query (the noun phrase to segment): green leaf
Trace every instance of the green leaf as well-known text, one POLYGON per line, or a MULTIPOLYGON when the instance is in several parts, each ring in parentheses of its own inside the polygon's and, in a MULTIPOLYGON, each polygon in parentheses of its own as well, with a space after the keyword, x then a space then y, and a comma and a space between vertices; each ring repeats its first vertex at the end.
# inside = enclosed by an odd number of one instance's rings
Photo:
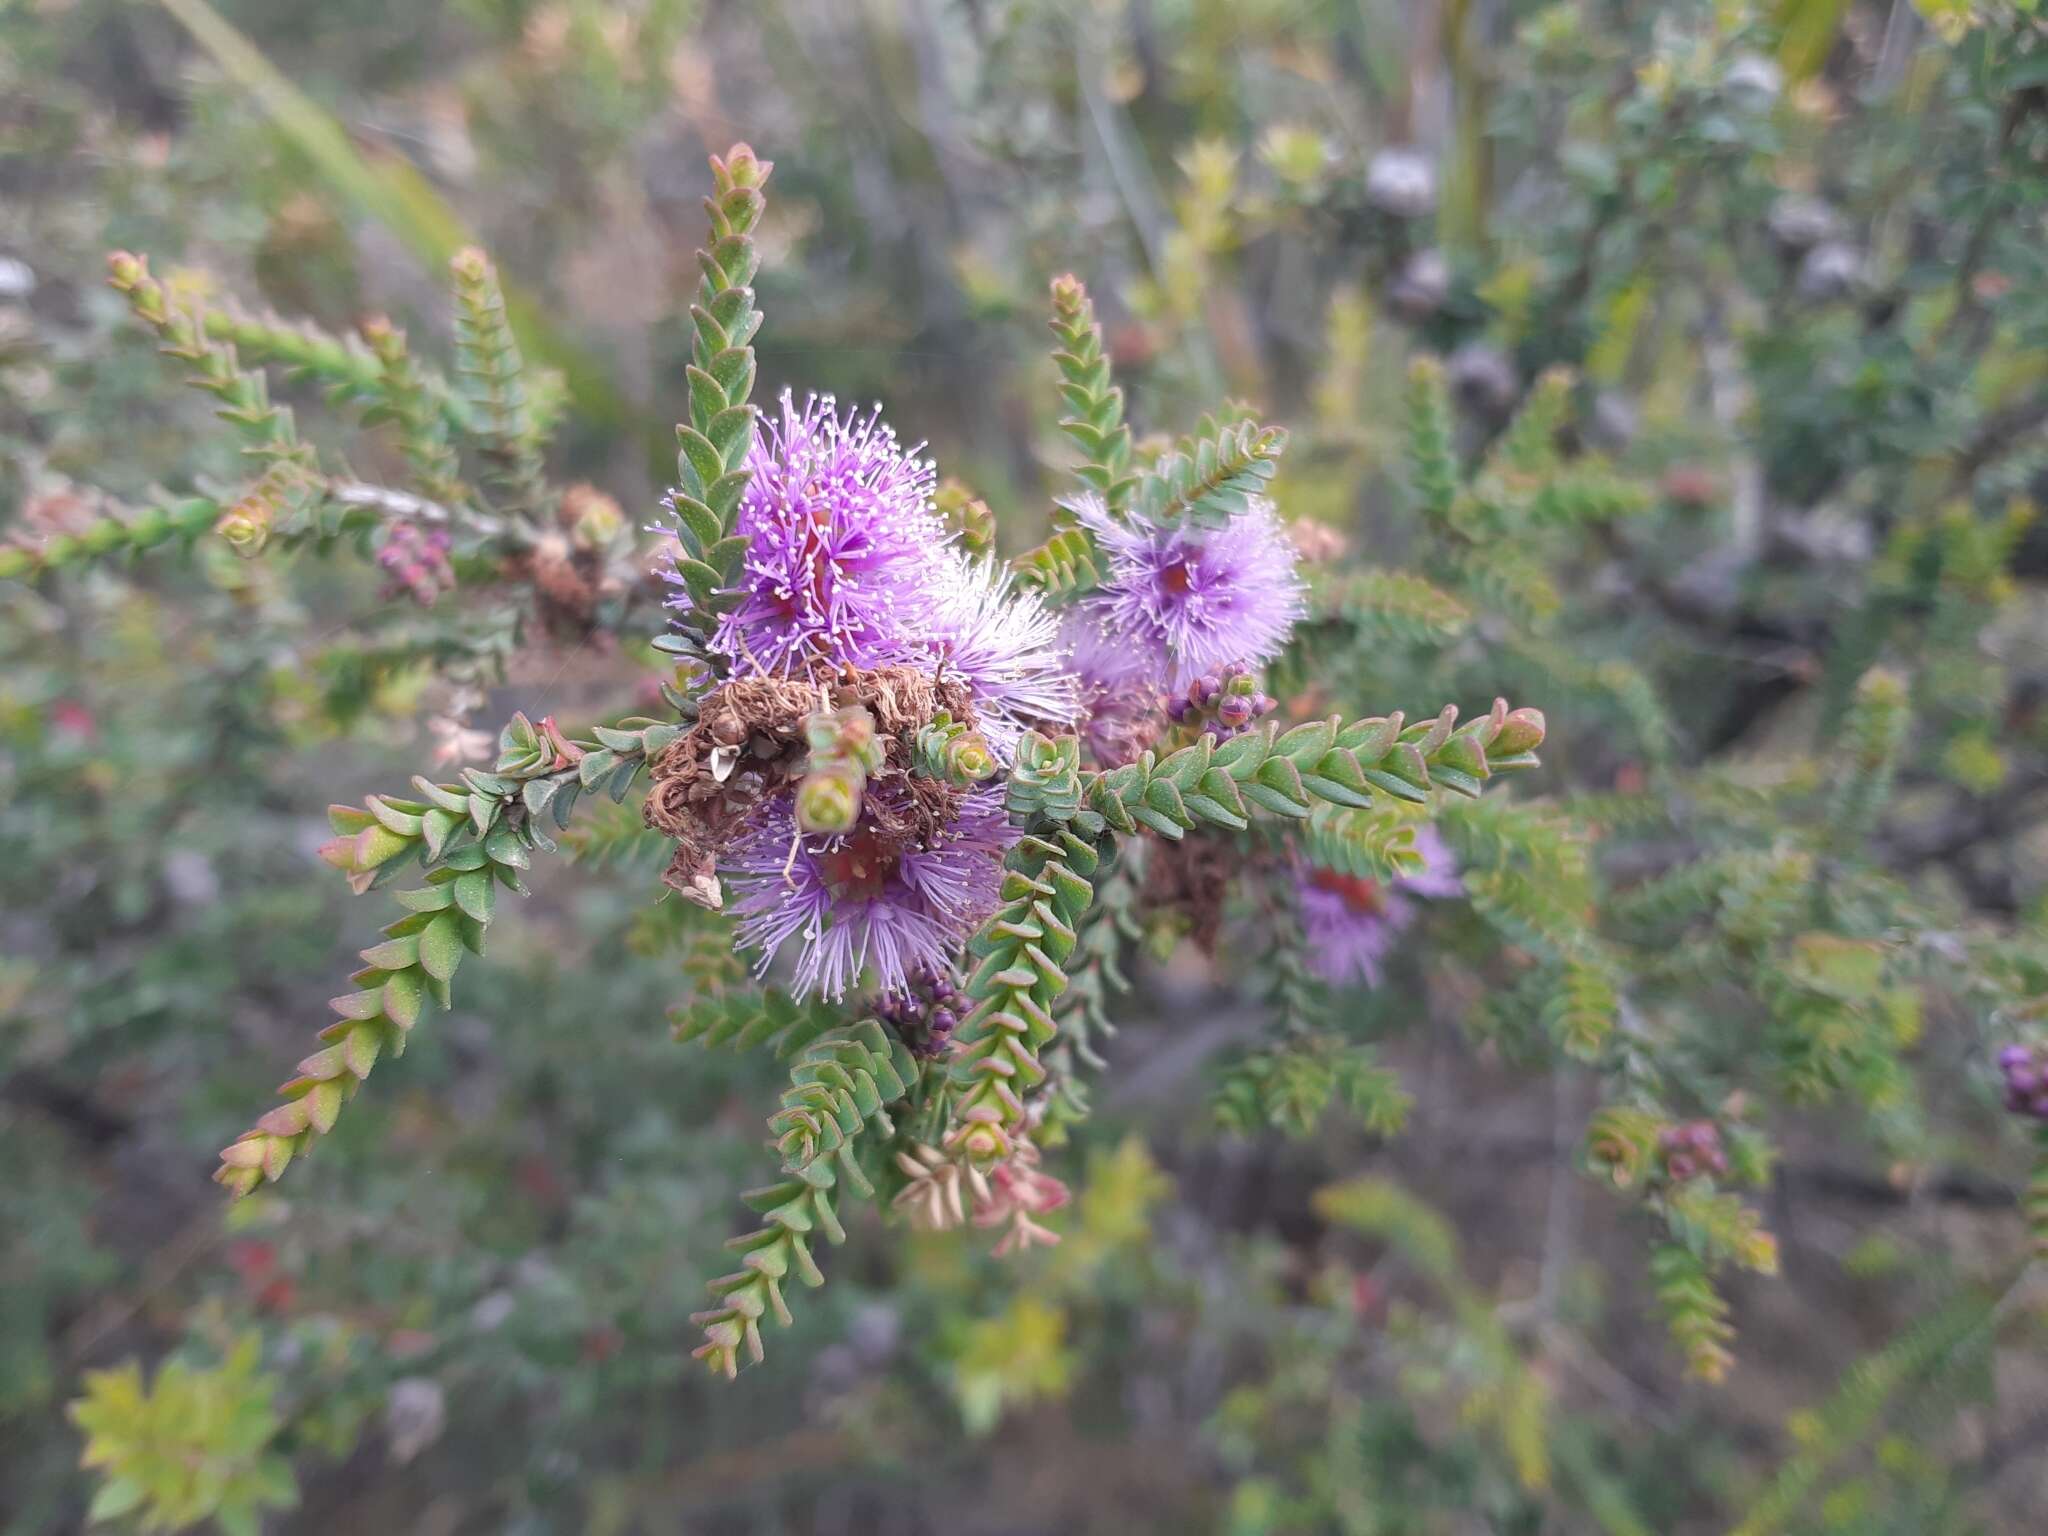
POLYGON ((445 982, 450 979, 459 965, 464 948, 459 920, 451 913, 445 912, 436 916, 418 937, 419 966, 434 980, 445 982))
POLYGON ((495 885, 489 871, 479 870, 460 875, 453 883, 454 900, 461 910, 480 923, 488 923, 492 917, 495 899, 495 885))

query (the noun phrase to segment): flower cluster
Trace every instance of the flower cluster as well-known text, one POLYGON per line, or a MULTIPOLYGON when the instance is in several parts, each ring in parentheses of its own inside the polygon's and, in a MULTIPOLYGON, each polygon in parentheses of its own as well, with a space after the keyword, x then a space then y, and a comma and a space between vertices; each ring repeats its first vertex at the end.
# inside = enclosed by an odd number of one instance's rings
POLYGON ((2018 1043, 2005 1046, 1999 1053, 1998 1062, 2004 1078, 2006 1107, 2013 1113, 2048 1123, 2048 1054, 2018 1043))
MULTIPOLYGON (((966 714, 943 710, 918 723, 911 742, 846 744, 839 738, 862 721, 846 711, 819 711, 809 729, 810 771, 749 809, 744 826, 719 852, 719 868, 737 891, 738 936, 768 964, 786 943, 798 946, 793 979, 797 992, 844 996, 869 971, 883 991, 906 991, 916 975, 943 970, 996 904, 1002 856, 1015 838, 990 775, 1011 760, 1026 729, 1068 729, 1080 713, 1080 690, 1055 619, 1036 595, 1018 590, 1002 567, 961 551, 932 507, 937 471, 900 444, 877 410, 842 412, 829 396, 799 406, 786 391, 777 417, 762 424, 736 518, 749 549, 730 610, 721 616, 709 646, 736 678, 770 677, 826 683, 890 668, 910 667, 965 696, 966 714)), ((679 584, 670 604, 687 609, 692 598, 679 584)))
POLYGON ((1167 717, 1177 724, 1190 726, 1225 739, 1246 729, 1276 708, 1276 702, 1259 688, 1257 675, 1240 663, 1199 676, 1184 692, 1168 700, 1167 717))
POLYGON ((441 595, 455 587, 455 576, 448 556, 452 538, 444 527, 424 527, 410 520, 395 520, 387 527, 384 540, 376 555, 377 564, 388 574, 386 596, 408 595, 423 606, 431 606, 441 595))
POLYGON ((1658 1146, 1667 1178, 1674 1182, 1683 1183, 1705 1174, 1721 1178, 1727 1173, 1728 1165, 1718 1129, 1710 1120, 1697 1120, 1667 1127, 1659 1133, 1658 1146))
POLYGON ((1418 910, 1411 897, 1446 898, 1462 894, 1463 888, 1453 856, 1433 828, 1423 827, 1415 833, 1415 851, 1421 856, 1420 868, 1389 883, 1309 865, 1297 870, 1297 892, 1311 969, 1331 983, 1378 985, 1384 961, 1400 932, 1414 920, 1418 910))
MULTIPOLYGON (((764 421, 748 464, 750 479, 740 501, 737 531, 749 541, 737 608, 722 617, 710 648, 738 669, 799 676, 819 662, 863 668, 905 664, 937 669, 969 686, 983 734, 1006 762, 1026 728, 1071 726, 1079 710, 1079 689, 1054 617, 1035 594, 1019 591, 1000 564, 962 552, 933 507, 937 469, 902 446, 877 409, 841 412, 832 396, 810 397, 801 408, 785 390, 778 417, 764 421)), ((678 584, 670 606, 688 608, 690 595, 678 584)))
POLYGON ((942 1056, 949 1050, 953 1030, 971 1005, 951 971, 923 965, 915 970, 905 987, 884 993, 876 1002, 875 1014, 892 1027, 915 1056, 926 1058, 942 1056))
MULTIPOLYGON (((969 936, 995 910, 1003 855, 1015 840, 993 774, 1013 761, 1024 731, 1078 729, 1098 765, 1120 765, 1157 743, 1168 724, 1232 736, 1275 708, 1253 670, 1276 656, 1305 608, 1295 554, 1270 503, 1258 497, 1219 527, 1129 521, 1089 498, 1071 508, 1102 550, 1101 581, 1061 620, 990 558, 965 554, 935 509, 936 469, 897 439, 876 410, 844 411, 828 396, 798 403, 787 391, 753 445, 734 521, 748 554, 708 643, 732 680, 775 679, 821 691, 802 743, 754 741, 774 762, 691 876, 691 889, 716 891, 707 860, 734 890, 739 942, 758 951, 764 968, 792 945, 796 991, 842 997, 870 976, 883 993, 912 997, 922 976, 945 973, 969 936), (887 668, 909 668, 952 690, 955 702, 915 723, 903 741, 849 744, 840 738, 867 719, 857 710, 827 709, 824 688, 887 668), (809 765, 784 767, 800 745, 809 765)), ((739 748, 730 745, 705 764, 721 785, 739 748)), ((687 610, 696 599, 679 581, 671 605, 687 610)), ((1431 893, 1427 875, 1406 887, 1431 893)))

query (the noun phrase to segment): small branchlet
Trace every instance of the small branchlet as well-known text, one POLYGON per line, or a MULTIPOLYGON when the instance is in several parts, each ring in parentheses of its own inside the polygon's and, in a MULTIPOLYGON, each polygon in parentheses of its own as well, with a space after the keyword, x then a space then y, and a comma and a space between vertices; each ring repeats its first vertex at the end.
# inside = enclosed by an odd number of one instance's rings
POLYGON ((332 1128, 340 1111, 382 1056, 399 1056, 427 1001, 452 1007, 451 980, 465 953, 481 955, 499 884, 519 889, 517 870, 528 860, 514 837, 470 845, 447 859, 429 875, 427 886, 402 895, 408 914, 384 929, 385 941, 361 952, 364 966, 350 977, 357 989, 332 1000, 338 1019, 319 1034, 324 1047, 300 1062, 296 1074, 278 1090, 285 1100, 224 1150, 216 1179, 239 1196, 280 1177, 294 1157, 332 1128))
POLYGON ((78 515, 38 535, 12 529, 10 541, 0 543, 0 580, 28 579, 102 558, 137 555, 174 540, 187 545, 220 523, 225 511, 218 502, 202 496, 163 501, 137 510, 111 508, 100 500, 89 506, 81 504, 78 515))
POLYGON ((1910 721, 1908 688, 1903 678, 1891 671, 1875 668, 1862 678, 1840 736, 1841 747, 1827 822, 1829 845, 1839 857, 1860 853, 1891 792, 1891 787, 1910 721))
POLYGON ((116 251, 108 257, 108 283, 127 299, 131 313, 159 336, 162 353, 188 364, 190 384, 211 394, 220 402, 218 414, 237 428, 258 460, 310 460, 310 450, 300 443, 290 408, 271 403, 263 373, 242 368, 232 342, 214 340, 208 333, 201 310, 175 302, 162 283, 150 273, 146 257, 116 251))
POLYGON ((1491 712, 1459 727, 1455 707, 1410 728, 1399 714, 1345 725, 1333 718, 1280 733, 1270 724, 1221 740, 1207 734, 1160 760, 1150 753, 1118 769, 1082 772, 1077 740, 1026 734, 1008 784, 1008 810, 1027 833, 1007 858, 1001 909, 969 946, 979 962, 966 988, 977 1004, 956 1032, 948 1076, 957 1094, 948 1144, 981 1161, 1007 1156, 1028 1114, 1024 1098, 1046 1080, 1040 1054, 1056 1032, 1052 1006, 1068 982, 1063 968, 1094 895, 1091 880, 1119 837, 1145 830, 1173 840, 1200 826, 1242 832, 1254 807, 1295 820, 1308 818, 1317 801, 1367 809, 1378 794, 1421 804, 1438 788, 1476 796, 1493 773, 1533 766, 1546 729, 1541 713, 1496 702, 1491 712))
POLYGON ((1275 473, 1289 436, 1284 430, 1247 420, 1224 426, 1210 434, 1186 441, 1146 471, 1132 499, 1133 515, 1158 526, 1171 526, 1185 522, 1204 527, 1218 527, 1245 511, 1252 498, 1262 493, 1275 473))
POLYGON ((1729 1319, 1729 1306, 1714 1284, 1706 1263, 1687 1248, 1667 1243, 1654 1250, 1650 1262, 1651 1279, 1668 1328, 1686 1362, 1688 1374, 1714 1385, 1724 1382, 1734 1363, 1731 1348, 1735 1330, 1729 1319))
POLYGON ((1450 529, 1459 497, 1459 473, 1445 376, 1441 360, 1420 356, 1410 367, 1407 396, 1408 426, 1406 438, 1412 487, 1424 513, 1438 528, 1450 529))
POLYGON ((762 1227, 727 1244, 742 1255, 741 1269, 709 1283, 718 1305, 692 1316, 707 1335, 693 1355, 729 1378, 736 1374, 742 1347, 756 1363, 763 1357, 760 1318, 771 1314, 786 1327, 791 1320, 780 1288, 792 1270, 813 1288, 824 1281, 807 1245, 810 1235, 821 1232, 834 1244, 845 1240, 831 1197, 842 1180, 860 1197, 872 1197, 875 1189, 855 1157, 855 1138, 867 1131, 881 1142, 896 1134, 887 1106, 903 1098, 918 1075, 918 1064, 901 1041, 870 1017, 850 1026, 824 1031, 790 1053, 790 1085, 769 1125, 787 1175, 780 1183, 742 1197, 767 1219, 762 1227))
POLYGON ((216 414, 233 425, 245 440, 245 451, 259 466, 256 480, 217 520, 216 529, 240 555, 260 553, 274 532, 332 531, 319 527, 326 489, 312 448, 300 441, 290 407, 272 403, 262 371, 243 368, 232 343, 215 340, 207 331, 203 309, 178 303, 149 271, 146 257, 117 251, 108 257, 108 283, 127 298, 131 312, 159 336, 161 352, 188 365, 188 383, 213 395, 219 403, 216 414))
POLYGON ((996 521, 994 512, 961 481, 948 476, 939 486, 933 498, 933 508, 948 528, 958 536, 961 548, 971 556, 979 557, 990 554, 995 549, 996 521))
POLYGON ((1076 527, 1057 531, 1042 544, 1016 558, 1011 564, 1020 583, 1037 589, 1052 601, 1064 601, 1085 594, 1100 581, 1098 566, 1099 555, 1092 537, 1085 529, 1076 527))
POLYGON ((1317 614, 1346 623, 1362 637, 1375 641, 1390 639, 1410 643, 1440 644, 1464 633, 1473 621, 1470 607, 1464 600, 1409 572, 1366 567, 1311 572, 1311 593, 1317 614))
POLYGON ((389 420, 397 431, 400 447, 424 494, 447 507, 463 506, 472 499, 462 479, 459 457, 451 438, 451 427, 462 417, 452 390, 411 356, 405 333, 382 316, 371 316, 362 321, 359 329, 376 365, 371 406, 363 413, 366 426, 389 420))
POLYGON ((1060 420, 1060 428, 1083 456, 1073 473, 1101 498, 1112 514, 1122 513, 1138 480, 1132 468, 1133 454, 1131 432, 1124 418, 1124 394, 1114 383, 1091 298, 1081 280, 1067 273, 1051 283, 1052 325, 1058 344, 1052 357, 1060 375, 1059 391, 1068 414, 1060 420))
POLYGON ((428 870, 426 886, 399 894, 408 914, 384 929, 385 941, 362 952, 364 966, 351 977, 358 989, 332 1001, 339 1018, 320 1033, 322 1045, 279 1090, 286 1100, 224 1150, 216 1179, 240 1196, 281 1175, 292 1160, 327 1130, 381 1057, 400 1055, 425 1005, 451 1006, 451 980, 465 953, 481 955, 499 886, 521 893, 533 850, 555 847, 542 824, 544 813, 562 827, 582 790, 604 786, 621 798, 652 751, 659 751, 681 728, 644 720, 596 730, 589 741, 569 741, 549 719, 536 725, 520 714, 503 730, 494 773, 468 769, 461 784, 441 785, 416 778, 421 800, 371 796, 362 807, 333 806, 329 817, 338 837, 321 851, 325 860, 346 872, 358 892, 385 883, 415 858, 428 870))
POLYGON ((468 392, 470 411, 491 484, 505 511, 520 519, 539 520, 550 511, 550 498, 543 461, 544 440, 530 409, 525 365, 507 314, 505 298, 493 265, 485 253, 473 247, 458 252, 449 263, 456 298, 455 343, 457 369, 468 392))
POLYGON ((604 791, 620 802, 653 757, 684 731, 680 725, 635 718, 613 727, 596 727, 590 738, 572 742, 549 717, 536 724, 520 713, 501 732, 495 772, 467 768, 459 782, 439 784, 417 775, 412 782, 419 798, 369 795, 362 806, 330 806, 328 815, 336 837, 321 848, 321 858, 344 873, 358 893, 389 883, 414 859, 428 870, 508 829, 529 845, 553 850, 540 818, 549 813, 558 828, 564 827, 584 791, 604 791))
MULTIPOLYGON (((1051 283, 1052 327, 1058 342, 1052 357, 1060 375, 1059 392, 1065 412, 1059 427, 1082 456, 1072 473, 1115 516, 1123 517, 1140 478, 1134 466, 1132 436, 1124 417, 1124 394, 1113 382, 1099 324, 1085 286, 1070 273, 1051 283)), ((1067 601, 1092 589, 1098 581, 1098 557, 1093 536, 1063 507, 1055 509, 1053 535, 1043 544, 1012 561, 1020 583, 1040 589, 1051 602, 1067 601)))
POLYGON ((747 482, 746 462, 754 440, 757 411, 749 401, 756 374, 752 342, 761 321, 751 285, 760 260, 752 239, 766 205, 763 190, 773 164, 757 159, 749 147, 741 143, 713 162, 714 192, 704 203, 711 222, 711 241, 697 254, 701 277, 691 313, 694 329, 692 360, 687 371, 690 419, 678 425, 678 481, 669 499, 680 546, 673 567, 690 600, 677 621, 701 642, 710 638, 720 616, 739 600, 730 590, 746 549, 746 539, 734 535, 738 503, 747 482))
POLYGON ((729 990, 721 987, 699 995, 670 1013, 672 1036, 679 1042, 694 1042, 709 1048, 728 1046, 737 1049, 768 1047, 778 1059, 790 1058, 843 1021, 841 1009, 819 1000, 797 1002, 778 988, 729 990))

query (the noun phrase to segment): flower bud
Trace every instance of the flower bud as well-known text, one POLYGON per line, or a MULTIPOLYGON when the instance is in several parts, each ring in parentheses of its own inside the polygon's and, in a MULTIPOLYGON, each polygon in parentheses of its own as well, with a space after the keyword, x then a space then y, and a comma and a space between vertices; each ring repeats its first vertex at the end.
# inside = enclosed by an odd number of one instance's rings
POLYGON ((1002 1155, 1004 1148, 1004 1138, 999 1128, 985 1124, 978 1124, 964 1129, 958 1140, 959 1149, 969 1158, 977 1162, 984 1162, 1002 1155))
POLYGON ((1254 716, 1255 710, 1252 700, 1241 694, 1232 692, 1224 695, 1217 703, 1216 714, 1220 723, 1229 728, 1236 729, 1248 725, 1254 716))
POLYGON ((993 776, 997 769, 997 764, 985 740, 979 733, 969 732, 953 740, 947 748, 947 764, 950 776, 957 782, 963 784, 979 783, 993 776))
POLYGON ((1547 725, 1544 713, 1532 707, 1522 707, 1509 712, 1489 747, 1490 754, 1497 757, 1515 756, 1531 751, 1540 746, 1545 738, 1547 725))
POLYGON ((588 485, 575 485, 564 490, 560 508, 560 519, 569 530, 574 546, 586 551, 600 550, 610 545, 626 527, 626 520, 616 501, 600 490, 588 485))
POLYGON ((145 279, 147 274, 147 266, 143 258, 126 251, 110 252, 107 260, 110 285, 121 291, 127 291, 145 279))
POLYGON ((270 535, 270 511, 264 503, 254 498, 246 498, 227 510, 216 523, 214 531, 228 543, 235 553, 245 558, 252 558, 261 553, 270 535))
POLYGON ((862 796, 858 773, 844 768, 829 767, 814 770, 805 776, 798 789, 795 803, 797 824, 804 833, 835 834, 850 830, 859 816, 862 796))

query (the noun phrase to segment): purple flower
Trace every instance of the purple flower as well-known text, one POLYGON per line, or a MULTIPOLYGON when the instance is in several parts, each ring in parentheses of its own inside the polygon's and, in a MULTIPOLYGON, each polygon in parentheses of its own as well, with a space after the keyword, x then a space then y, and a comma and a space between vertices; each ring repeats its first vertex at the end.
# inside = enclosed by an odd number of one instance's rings
MULTIPOLYGON (((778 421, 764 417, 748 462, 751 478, 739 502, 737 530, 751 541, 737 589, 743 601, 721 619, 710 647, 725 657, 776 672, 795 670, 814 657, 866 666, 921 625, 942 570, 947 533, 931 506, 937 470, 903 450, 878 411, 839 413, 832 396, 810 397, 799 411, 785 389, 778 421)), ((690 599, 679 590, 671 605, 687 609, 690 599)))
POLYGON ((902 660, 943 667, 945 674, 965 681, 973 697, 980 730, 1001 762, 1009 763, 1026 728, 1036 727, 1064 730, 1072 725, 1080 712, 1080 686, 1061 641, 1059 622, 1036 593, 1015 590, 1009 572, 991 560, 973 560, 949 551, 931 611, 921 619, 921 634, 904 641, 902 660))
POLYGON ((1997 1059, 2005 1080, 2005 1100, 2007 1108, 2015 1113, 2048 1122, 2048 1056, 2024 1045, 2012 1044, 2001 1049, 1997 1059))
MULTIPOLYGON (((779 419, 761 425, 735 525, 750 542, 732 611, 721 617, 710 646, 742 671, 804 673, 818 663, 863 668, 905 664, 964 681, 989 752, 1008 762, 1027 726, 1066 728, 1079 713, 1079 691, 1054 619, 1035 594, 1018 593, 1001 567, 962 555, 933 509, 934 468, 904 452, 876 412, 840 414, 830 397, 809 399, 800 411, 784 392, 779 419)), ((795 941, 794 989, 841 997, 869 972, 884 990, 900 990, 912 974, 944 969, 997 903, 1003 854, 1018 836, 1007 824, 999 785, 971 792, 943 826, 931 832, 930 806, 914 806, 901 776, 869 785, 857 818, 844 832, 799 834, 792 798, 785 793, 758 808, 720 864, 734 888, 738 943, 760 950, 762 968, 795 941)), ((671 601, 687 609, 686 591, 671 601)))
POLYGON ((1274 659, 1304 611, 1304 586, 1296 570, 1296 557, 1270 501, 1253 497, 1246 510, 1217 529, 1184 525, 1166 529, 1114 519, 1096 497, 1083 497, 1068 506, 1094 535, 1106 559, 1103 579, 1086 606, 1110 642, 1145 647, 1156 664, 1154 682, 1168 693, 1180 693, 1195 679, 1234 661, 1253 667, 1274 659))
POLYGON ((1154 679, 1158 663, 1150 648, 1111 637, 1093 615, 1079 608, 1067 610, 1059 635, 1078 680, 1081 711, 1080 736, 1094 762, 1103 768, 1118 766, 1135 759, 1157 736, 1162 724, 1162 697, 1154 679))
POLYGON ((1463 893, 1454 858, 1433 828, 1424 826, 1416 831, 1415 847, 1423 860, 1418 871, 1389 883, 1309 866, 1297 871, 1297 890, 1311 970, 1334 984, 1377 986, 1381 978, 1381 966, 1397 937, 1418 915, 1413 897, 1452 897, 1463 893))
MULTIPOLYGON (((969 685, 984 734, 999 758, 1008 761, 1027 726, 1069 727, 1078 713, 1078 688, 1059 643, 1058 624, 1036 594, 1018 592, 1001 566, 961 555, 931 505, 937 471, 903 451, 878 412, 840 414, 830 396, 810 398, 800 412, 785 390, 779 420, 763 422, 749 460, 750 480, 741 498, 736 529, 750 540, 736 609, 721 619, 710 648, 731 660, 773 672, 797 671, 814 659, 866 667, 894 664, 946 669, 969 685)), ((671 605, 688 608, 688 593, 679 590, 671 605)))
POLYGON ((791 990, 841 998, 870 970, 881 991, 907 990, 921 970, 945 971, 965 941, 998 906, 1002 856, 1017 837, 1004 812, 1000 787, 987 786, 970 792, 960 812, 933 847, 902 849, 865 819, 850 834, 798 837, 787 795, 760 810, 751 829, 727 855, 725 871, 736 893, 737 943, 760 951, 759 972, 793 939, 798 945, 791 990))

